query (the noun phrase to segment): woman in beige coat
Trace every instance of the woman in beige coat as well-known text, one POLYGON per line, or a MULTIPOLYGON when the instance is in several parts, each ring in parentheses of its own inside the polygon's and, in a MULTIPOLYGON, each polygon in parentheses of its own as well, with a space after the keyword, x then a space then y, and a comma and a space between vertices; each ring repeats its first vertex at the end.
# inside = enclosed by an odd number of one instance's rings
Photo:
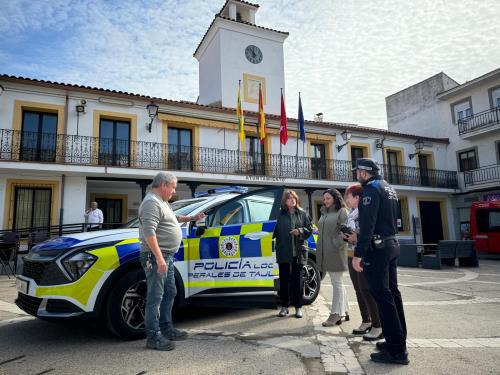
POLYGON ((319 231, 317 243, 317 263, 322 273, 328 272, 332 281, 333 293, 331 313, 328 319, 322 323, 325 326, 341 325, 341 318, 345 316, 345 320, 349 320, 347 294, 343 279, 344 272, 348 271, 347 259, 347 255, 348 248, 340 229, 342 225, 347 225, 348 217, 348 211, 345 203, 339 191, 335 189, 329 189, 323 193, 323 207, 320 209, 322 214, 318 222, 319 231))

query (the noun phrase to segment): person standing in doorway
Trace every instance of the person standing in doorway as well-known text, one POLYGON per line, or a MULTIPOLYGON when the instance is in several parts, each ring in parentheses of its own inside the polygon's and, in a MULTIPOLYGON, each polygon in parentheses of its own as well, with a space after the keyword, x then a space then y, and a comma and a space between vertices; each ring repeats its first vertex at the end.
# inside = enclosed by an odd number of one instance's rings
POLYGON ((172 341, 186 339, 187 333, 174 328, 172 318, 172 309, 177 291, 174 276, 173 257, 179 248, 182 238, 182 233, 179 222, 198 221, 206 215, 202 212, 194 216, 175 216, 168 202, 174 193, 178 182, 175 176, 166 172, 160 172, 154 177, 151 190, 144 198, 139 208, 139 234, 141 242, 140 260, 146 276, 147 290, 145 312, 146 347, 150 349, 165 350, 175 349, 172 341))
POLYGON ((348 308, 348 302, 346 288, 343 282, 343 278, 344 272, 348 270, 347 261, 347 244, 343 239, 341 229, 342 225, 347 225, 348 213, 347 207, 339 191, 335 189, 329 189, 323 193, 323 205, 321 209, 321 216, 318 222, 317 258, 318 266, 322 273, 328 272, 330 276, 333 288, 331 313, 326 321, 321 324, 324 326, 330 326, 341 325, 342 317, 349 321, 348 308))
POLYGON ((363 339, 367 341, 373 341, 381 339, 383 337, 381 325, 376 302, 370 292, 369 287, 363 272, 356 272, 352 265, 352 258, 354 254, 354 250, 357 240, 357 235, 359 232, 359 217, 358 208, 363 189, 360 184, 354 184, 347 188, 345 194, 345 201, 347 205, 351 210, 349 213, 347 228, 350 229, 350 234, 344 233, 344 239, 349 242, 348 261, 349 274, 357 297, 358 305, 362 318, 362 322, 359 327, 353 330, 353 334, 364 334, 363 339))
POLYGON ((373 159, 361 158, 357 160, 355 169, 358 181, 364 186, 359 207, 359 219, 360 233, 358 237, 352 264, 354 269, 358 272, 364 271, 371 292, 377 303, 385 342, 378 342, 376 346, 381 352, 371 353, 371 359, 376 362, 400 364, 407 365, 409 362, 406 347, 407 330, 401 294, 398 288, 397 277, 397 262, 400 250, 397 237, 398 198, 396 192, 379 174, 379 167, 373 159))
POLYGON ((103 213, 98 207, 98 203, 94 201, 90 203, 90 207, 85 213, 85 221, 87 225, 87 231, 99 230, 102 229, 102 225, 104 221, 103 218, 103 213))
POLYGON ((295 308, 295 316, 302 319, 302 301, 303 287, 302 266, 307 262, 307 253, 303 250, 303 245, 312 232, 312 224, 307 214, 300 206, 300 202, 298 196, 294 190, 285 190, 281 203, 281 209, 273 235, 276 240, 276 257, 279 269, 281 309, 278 315, 280 317, 285 317, 289 313, 288 309, 291 301, 295 308))

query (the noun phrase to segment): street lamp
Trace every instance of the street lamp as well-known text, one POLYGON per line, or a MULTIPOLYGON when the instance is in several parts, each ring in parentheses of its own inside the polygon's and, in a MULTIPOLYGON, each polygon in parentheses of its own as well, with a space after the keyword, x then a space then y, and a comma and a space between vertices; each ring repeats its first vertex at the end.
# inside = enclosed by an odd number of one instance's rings
POLYGON ((155 117, 157 116, 159 107, 158 105, 152 102, 146 106, 148 113, 148 114, 151 119, 150 123, 148 125, 148 130, 151 134, 152 128, 152 124, 154 120, 155 117))
POLYGON ((85 114, 86 108, 86 100, 84 99, 82 99, 79 104, 76 105, 75 108, 77 115, 77 123, 76 134, 79 135, 79 117, 81 114, 85 114))
POLYGON ((409 157, 410 160, 414 158, 415 156, 420 154, 424 146, 424 142, 421 140, 419 139, 414 143, 415 147, 415 153, 410 154, 409 157))
POLYGON ((341 145, 337 145, 337 149, 339 153, 340 152, 342 148, 348 144, 352 136, 352 132, 346 129, 341 133, 341 135, 342 139, 346 142, 345 143, 341 145))

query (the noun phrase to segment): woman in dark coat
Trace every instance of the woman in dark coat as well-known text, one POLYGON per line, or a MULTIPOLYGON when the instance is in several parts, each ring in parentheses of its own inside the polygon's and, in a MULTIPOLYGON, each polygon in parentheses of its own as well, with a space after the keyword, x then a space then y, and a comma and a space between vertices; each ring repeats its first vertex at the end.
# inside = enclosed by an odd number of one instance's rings
POLYGON ((285 190, 281 203, 281 209, 274 232, 273 238, 276 238, 276 256, 279 267, 281 309, 278 316, 282 317, 287 316, 290 299, 295 308, 295 315, 298 319, 302 317, 302 290, 303 286, 302 275, 302 265, 306 263, 307 257, 306 252, 302 250, 304 242, 312 234, 312 224, 307 214, 300 206, 300 202, 296 193, 292 190, 285 190))

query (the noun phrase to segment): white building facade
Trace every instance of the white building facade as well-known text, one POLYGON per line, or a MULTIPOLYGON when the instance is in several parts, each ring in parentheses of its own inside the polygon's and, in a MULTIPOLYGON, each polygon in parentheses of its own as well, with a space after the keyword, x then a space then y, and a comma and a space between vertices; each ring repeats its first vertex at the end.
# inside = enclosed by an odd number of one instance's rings
POLYGON ((477 201, 500 199, 500 68, 462 84, 457 83, 443 72, 386 98, 388 125, 390 131, 412 132, 413 134, 447 138, 450 142, 444 160, 443 169, 457 170, 460 191, 453 195, 454 223, 457 232, 466 232, 468 227, 471 203, 477 201))
POLYGON ((110 227, 133 219, 149 184, 159 170, 173 171, 179 180, 176 199, 192 197, 194 193, 222 185, 243 185, 252 188, 273 185, 282 185, 298 191, 303 206, 317 222, 323 191, 332 187, 342 190, 354 182, 351 164, 359 157, 371 157, 379 161, 385 178, 394 185, 400 196, 400 238, 425 242, 456 238, 451 195, 458 192, 457 173, 447 168, 451 144, 445 136, 427 137, 348 124, 306 121, 306 143, 299 141, 297 154, 297 120, 288 119, 289 140, 280 152, 279 119, 280 90, 284 88, 283 43, 287 34, 259 27, 254 23, 258 6, 237 0, 228 0, 209 28, 195 54, 200 63, 200 98, 198 103, 180 102, 97 88, 0 75, 0 201, 5 204, 0 216, 0 226, 5 230, 21 231, 31 228, 83 223, 85 210, 91 201, 98 202, 110 227), (254 101, 255 82, 265 82, 267 135, 263 146, 257 137, 257 115, 254 101), (245 113, 245 142, 238 144, 237 121, 235 111, 238 80, 247 81, 246 94, 242 96, 245 113), (147 107, 152 104, 158 108, 157 116, 150 117, 147 107), (423 141, 423 149, 415 156, 415 141, 423 141), (228 48, 239 51, 239 59, 227 55, 228 48))

